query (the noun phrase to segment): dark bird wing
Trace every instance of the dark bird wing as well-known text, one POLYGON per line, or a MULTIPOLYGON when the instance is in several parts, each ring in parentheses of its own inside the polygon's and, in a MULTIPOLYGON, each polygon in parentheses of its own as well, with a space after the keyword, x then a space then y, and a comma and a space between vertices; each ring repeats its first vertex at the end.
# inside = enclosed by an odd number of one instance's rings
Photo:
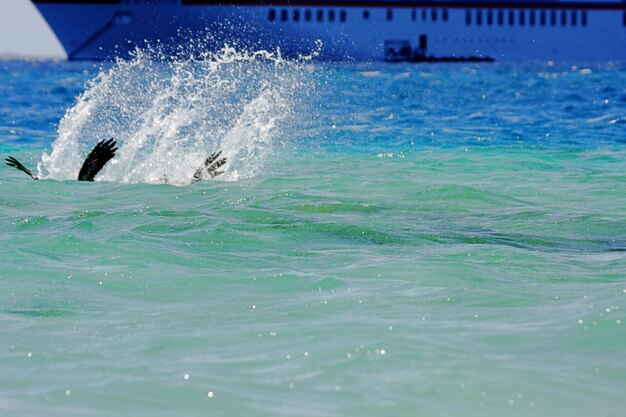
POLYGON ((227 162, 227 158, 218 159, 222 152, 221 150, 214 153, 206 159, 204 163, 198 168, 194 174, 192 179, 192 183, 202 180, 204 170, 206 169, 210 177, 213 178, 224 173, 224 171, 219 171, 217 170, 227 162))
POLYGON ((14 167, 19 170, 24 172, 29 175, 29 176, 35 180, 39 180, 37 179, 39 178, 32 174, 30 170, 28 169, 21 163, 14 158, 10 156, 6 159, 8 167, 9 166, 14 167))
POLYGON ((113 158, 118 148, 116 148, 116 141, 112 138, 106 141, 104 140, 100 141, 94 148, 87 157, 84 162, 78 176, 78 181, 94 181, 95 177, 108 161, 113 158))
POLYGON ((218 171, 219 168, 226 164, 227 160, 226 156, 225 158, 218 159, 222 152, 221 150, 212 154, 205 162, 205 166, 210 177, 213 178, 224 173, 224 171, 218 171))

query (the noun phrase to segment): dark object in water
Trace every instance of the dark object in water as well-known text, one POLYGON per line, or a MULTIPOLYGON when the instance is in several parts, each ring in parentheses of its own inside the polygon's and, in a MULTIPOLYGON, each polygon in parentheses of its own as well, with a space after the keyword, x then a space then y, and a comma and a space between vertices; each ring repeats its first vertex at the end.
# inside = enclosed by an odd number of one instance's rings
POLYGON ((421 62, 436 63, 455 62, 453 63, 462 62, 493 62, 496 60, 494 58, 487 56, 483 57, 479 56, 466 56, 468 57, 460 56, 438 57, 431 55, 424 55, 422 56, 415 54, 410 62, 421 62))
POLYGON ((84 161, 78 176, 78 181, 94 181, 94 178, 109 160, 113 158, 117 149, 115 146, 116 142, 112 138, 107 141, 101 141, 97 144, 84 161))
MULTIPOLYGON (((113 158, 118 148, 116 148, 116 141, 112 138, 108 140, 101 140, 92 150, 85 160, 78 175, 78 181, 94 181, 95 177, 108 161, 113 158)), ((8 165, 24 172, 36 181, 39 178, 34 175, 22 164, 14 158, 10 156, 6 160, 8 165)))
POLYGON ((221 150, 214 153, 206 159, 204 163, 197 169, 192 178, 192 183, 198 182, 203 179, 203 174, 205 169, 209 175, 211 179, 215 177, 224 173, 224 171, 219 171, 217 170, 227 162, 227 158, 218 159, 222 152, 221 150))
MULTIPOLYGON (((110 160, 114 157, 117 150, 115 141, 113 138, 100 141, 93 149, 85 159, 78 176, 78 181, 86 181, 93 182, 95 177, 106 164, 110 160)), ((225 172, 217 170, 227 163, 227 157, 219 158, 222 153, 221 150, 214 153, 206 159, 202 165, 196 170, 192 178, 192 184, 203 179, 205 171, 211 179, 225 172)), ((35 180, 40 179, 21 163, 10 155, 6 160, 8 165, 24 172, 35 180)), ((164 175, 164 182, 167 184, 168 180, 164 175)))
POLYGON ((24 172, 29 175, 32 179, 37 180, 38 180, 38 177, 31 173, 31 171, 29 170, 22 164, 13 157, 9 156, 10 157, 6 158, 7 164, 8 166, 15 167, 15 168, 24 172))
POLYGON ((419 46, 413 49, 409 40, 388 40, 384 42, 384 52, 385 60, 389 62, 415 62, 442 63, 451 62, 455 63, 462 62, 495 62, 495 58, 487 56, 437 56, 427 53, 428 49, 428 40, 426 35, 420 35, 419 42, 419 46))

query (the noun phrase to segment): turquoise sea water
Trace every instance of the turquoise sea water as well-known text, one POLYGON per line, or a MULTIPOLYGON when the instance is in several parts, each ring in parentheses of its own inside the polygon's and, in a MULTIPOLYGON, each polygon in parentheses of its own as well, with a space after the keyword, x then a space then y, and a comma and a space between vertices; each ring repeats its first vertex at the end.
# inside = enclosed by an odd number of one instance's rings
POLYGON ((35 181, 3 164, 0 171, 0 416, 574 416, 623 417, 626 403, 626 69, 620 64, 452 65, 330 64, 230 57, 226 54, 206 62, 154 62, 142 57, 126 64, 0 61, 0 154, 15 156, 45 179, 35 181), (119 140, 121 150, 93 184, 73 181, 90 146, 110 136, 119 140), (187 184, 198 162, 218 148, 230 158, 226 173, 218 180, 187 184), (177 185, 162 183, 165 176, 177 185))

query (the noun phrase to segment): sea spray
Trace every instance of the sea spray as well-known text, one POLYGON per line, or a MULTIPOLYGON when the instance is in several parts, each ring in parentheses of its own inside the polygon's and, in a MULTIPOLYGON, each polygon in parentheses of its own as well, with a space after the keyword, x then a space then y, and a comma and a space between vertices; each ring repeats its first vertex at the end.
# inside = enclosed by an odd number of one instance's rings
POLYGON ((85 156, 97 141, 114 137, 118 142, 119 149, 116 156, 101 172, 97 179, 129 183, 153 183, 166 182, 179 185, 189 184, 194 172, 213 151, 222 150, 229 161, 220 179, 233 180, 251 177, 258 174, 278 141, 282 140, 283 134, 303 113, 304 100, 314 89, 315 82, 311 72, 311 60, 316 54, 294 60, 281 58, 280 50, 248 53, 226 46, 218 52, 180 58, 165 57, 158 49, 137 49, 132 60, 118 60, 87 83, 85 90, 61 120, 56 141, 52 145, 52 152, 43 154, 38 169, 40 177, 62 180, 75 178, 85 156))

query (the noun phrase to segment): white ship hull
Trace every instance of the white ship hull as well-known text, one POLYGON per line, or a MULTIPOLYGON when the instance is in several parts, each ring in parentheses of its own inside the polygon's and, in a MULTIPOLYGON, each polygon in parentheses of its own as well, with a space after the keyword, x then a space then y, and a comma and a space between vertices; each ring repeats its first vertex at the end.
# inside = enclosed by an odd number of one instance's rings
POLYGON ((564 61, 573 62, 626 60, 626 2, 566 2, 498 3, 380 1, 373 2, 353 1, 333 2, 327 1, 289 2, 279 1, 268 4, 249 2, 226 5, 204 0, 84 0, 33 0, 60 40, 70 59, 109 59, 119 56, 124 57, 137 46, 160 42, 167 47, 174 48, 179 44, 208 34, 211 40, 200 48, 216 49, 227 43, 250 49, 275 49, 279 46, 284 55, 293 56, 310 54, 321 41, 321 58, 331 60, 429 60, 475 58, 479 59, 492 58, 498 61, 564 61))

